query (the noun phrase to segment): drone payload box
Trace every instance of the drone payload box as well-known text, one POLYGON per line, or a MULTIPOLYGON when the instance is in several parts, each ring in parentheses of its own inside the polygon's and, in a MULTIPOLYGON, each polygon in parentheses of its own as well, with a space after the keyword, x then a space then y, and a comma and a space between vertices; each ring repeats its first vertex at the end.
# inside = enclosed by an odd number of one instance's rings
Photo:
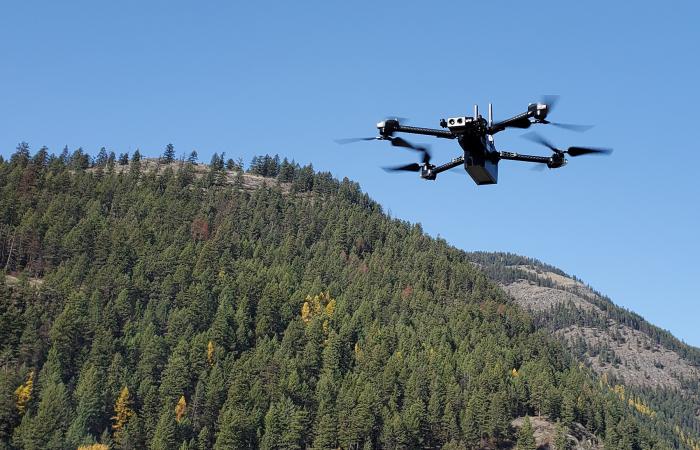
MULTIPOLYGON (((498 159, 492 160, 487 153, 465 151, 464 155, 465 161, 464 165, 465 169, 477 185, 497 184, 498 175, 498 159)), ((465 116, 459 117, 454 117, 442 120, 441 126, 449 128, 453 133, 460 133, 470 129, 473 124, 479 120, 478 109, 475 109, 475 118, 465 116)), ((473 137, 479 139, 479 135, 473 137)))
POLYGON ((465 152, 465 169, 477 185, 496 184, 498 179, 498 163, 485 158, 481 155, 475 155, 465 152))

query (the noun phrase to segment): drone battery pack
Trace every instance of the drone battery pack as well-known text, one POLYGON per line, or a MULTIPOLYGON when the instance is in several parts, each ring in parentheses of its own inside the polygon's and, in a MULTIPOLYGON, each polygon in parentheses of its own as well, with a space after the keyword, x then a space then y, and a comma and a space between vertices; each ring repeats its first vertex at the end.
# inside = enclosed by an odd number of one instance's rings
POLYGON ((477 185, 496 184, 498 179, 498 167, 497 162, 493 162, 489 160, 481 160, 478 158, 467 157, 465 160, 465 169, 477 185))

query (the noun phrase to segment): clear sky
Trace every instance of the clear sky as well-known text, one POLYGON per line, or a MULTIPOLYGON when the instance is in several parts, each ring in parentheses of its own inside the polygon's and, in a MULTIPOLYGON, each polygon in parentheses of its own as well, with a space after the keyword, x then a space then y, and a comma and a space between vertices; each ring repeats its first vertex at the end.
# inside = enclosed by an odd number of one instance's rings
MULTIPOLYGON (((423 224, 426 231, 464 249, 509 251, 541 259, 579 277, 621 305, 635 311, 689 343, 700 346, 700 294, 699 182, 700 151, 697 142, 700 66, 698 62, 700 8, 696 2, 673 2, 673 7, 657 2, 517 2, 258 2, 29 1, 5 3, 0 9, 0 155, 9 156, 20 140, 58 152, 66 145, 95 154, 102 145, 117 152, 139 149, 148 156, 157 156, 170 141, 179 153, 196 150, 206 163, 214 151, 249 161, 253 154, 276 153, 356 181, 394 216, 423 224), (386 115, 409 117, 412 125, 437 127, 440 117, 469 115, 475 102, 484 110, 493 101, 497 120, 522 111, 543 94, 562 95, 553 120, 597 125, 583 135, 540 126, 537 130, 560 146, 582 145, 614 147, 612 157, 579 157, 561 170, 537 173, 524 163, 501 162, 499 185, 477 187, 464 175, 449 173, 430 183, 410 174, 386 175, 379 166, 416 161, 414 154, 377 141, 338 147, 333 138, 374 135, 376 122, 386 115)), ((548 151, 520 138, 520 130, 497 134, 496 145, 504 150, 547 155, 548 151)), ((460 155, 456 142, 416 138, 432 145, 435 163, 460 155)))

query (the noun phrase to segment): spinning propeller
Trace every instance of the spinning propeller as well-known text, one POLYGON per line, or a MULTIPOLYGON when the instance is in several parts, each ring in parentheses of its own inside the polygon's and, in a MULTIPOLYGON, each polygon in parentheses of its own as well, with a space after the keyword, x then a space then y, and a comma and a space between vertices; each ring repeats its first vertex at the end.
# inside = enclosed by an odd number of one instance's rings
POLYGON ((427 146, 418 146, 411 143, 400 137, 392 137, 386 139, 390 140, 392 146, 401 147, 411 149, 422 153, 422 164, 416 163, 401 166, 387 167, 384 168, 385 171, 406 171, 419 172, 422 166, 426 166, 430 164, 431 154, 427 146))
POLYGON ((547 147, 552 150, 555 154, 560 155, 568 154, 569 156, 574 157, 589 154, 603 154, 608 155, 612 153, 612 149, 606 148, 600 148, 582 147, 574 146, 570 147, 566 150, 562 150, 557 148, 543 137, 535 132, 531 132, 521 136, 524 138, 547 147))
POLYGON ((357 138, 350 138, 336 139, 335 142, 341 145, 363 141, 381 140, 383 138, 379 137, 359 137, 357 138))
POLYGON ((391 136, 387 137, 380 137, 371 137, 349 138, 335 140, 335 142, 342 145, 356 142, 378 140, 388 140, 392 146, 411 149, 422 153, 422 164, 416 163, 398 166, 386 167, 382 168, 387 172, 397 171, 402 171, 419 172, 423 166, 429 165, 431 158, 431 154, 428 146, 415 145, 400 137, 395 137, 391 136))
MULTIPOLYGON (((551 122, 545 119, 541 119, 539 123, 549 124, 565 129, 572 131, 579 132, 584 132, 594 127, 591 125, 586 125, 572 124, 556 122, 551 122)), ((560 97, 557 95, 543 95, 541 103, 546 105, 548 114, 552 112, 555 108, 558 102, 560 97)))

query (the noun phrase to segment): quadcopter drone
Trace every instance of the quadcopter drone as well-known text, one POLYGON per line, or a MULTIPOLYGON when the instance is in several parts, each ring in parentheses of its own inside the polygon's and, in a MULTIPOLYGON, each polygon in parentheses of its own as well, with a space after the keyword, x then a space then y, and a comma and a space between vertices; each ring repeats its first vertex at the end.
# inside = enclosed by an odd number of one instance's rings
POLYGON ((359 141, 382 140, 389 141, 392 146, 405 148, 420 152, 422 156, 422 162, 384 168, 389 172, 400 171, 418 172, 421 178, 428 180, 435 180, 438 174, 462 165, 477 185, 496 184, 498 179, 498 163, 502 160, 510 160, 537 163, 552 169, 560 168, 567 164, 566 156, 575 157, 587 154, 610 154, 612 150, 603 148, 571 147, 565 150, 557 148, 547 140, 535 133, 528 133, 523 137, 549 148, 553 153, 550 157, 527 155, 504 151, 498 151, 495 147, 493 136, 508 128, 526 129, 535 124, 550 124, 574 131, 585 131, 589 126, 551 122, 546 119, 557 101, 557 96, 545 96, 542 102, 529 104, 526 112, 496 123, 493 122, 493 109, 490 103, 488 110, 488 122, 479 114, 478 105, 474 106, 474 117, 463 116, 441 119, 440 125, 443 129, 422 128, 403 125, 398 118, 385 119, 377 124, 379 135, 375 137, 342 139, 335 142, 342 144, 359 141), (413 144, 393 134, 398 132, 431 136, 448 139, 456 139, 463 151, 463 154, 442 165, 431 165, 431 154, 428 147, 413 144))

